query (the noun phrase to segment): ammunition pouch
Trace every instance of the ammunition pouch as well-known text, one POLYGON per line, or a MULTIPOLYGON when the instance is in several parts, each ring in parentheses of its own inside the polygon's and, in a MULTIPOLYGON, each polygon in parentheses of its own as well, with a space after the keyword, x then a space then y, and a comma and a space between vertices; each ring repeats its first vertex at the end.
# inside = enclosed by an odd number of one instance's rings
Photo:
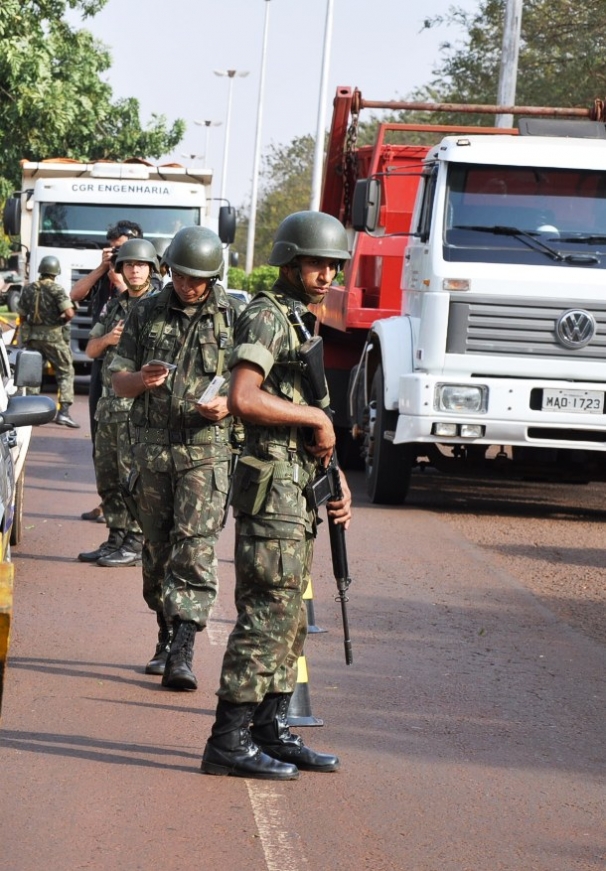
POLYGON ((253 456, 239 457, 232 479, 232 505, 234 509, 253 516, 259 513, 263 506, 272 481, 274 470, 274 461, 261 460, 253 456))

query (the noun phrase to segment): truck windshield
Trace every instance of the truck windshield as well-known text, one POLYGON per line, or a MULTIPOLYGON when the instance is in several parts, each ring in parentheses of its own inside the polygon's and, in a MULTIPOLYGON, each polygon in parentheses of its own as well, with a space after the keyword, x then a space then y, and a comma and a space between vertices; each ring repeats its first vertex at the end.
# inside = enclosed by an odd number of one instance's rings
POLYGON ((583 265, 606 268, 606 174, 594 170, 488 165, 451 164, 449 165, 443 238, 444 259, 452 261, 492 262, 532 264, 544 262, 550 251, 556 254, 551 261, 562 266, 583 265))
POLYGON ((92 248, 101 249, 107 246, 106 236, 108 229, 122 220, 134 221, 140 225, 146 238, 152 242, 161 254, 176 232, 182 227, 200 224, 200 208, 194 207, 135 206, 61 203, 41 203, 38 239, 39 246, 62 248, 92 248))

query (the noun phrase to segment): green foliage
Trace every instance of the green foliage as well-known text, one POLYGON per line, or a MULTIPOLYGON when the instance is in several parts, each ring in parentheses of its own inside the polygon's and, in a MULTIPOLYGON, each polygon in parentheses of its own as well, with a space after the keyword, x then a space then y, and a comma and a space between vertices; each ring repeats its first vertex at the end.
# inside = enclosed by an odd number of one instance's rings
POLYGON ((246 290, 253 295, 263 290, 270 290, 277 279, 279 274, 279 269, 273 266, 265 265, 253 269, 248 278, 246 290))
POLYGON ((228 267, 228 277, 227 284, 228 288, 246 290, 246 286, 248 281, 248 278, 244 269, 237 267, 228 267))
POLYGON ((306 135, 295 139, 287 145, 272 145, 263 159, 261 174, 261 190, 257 209, 255 231, 255 252, 253 261, 255 265, 266 263, 270 253, 275 232, 278 226, 284 218, 293 212, 308 209, 310 200, 315 141, 314 136, 306 135))
POLYGON ((185 122, 178 120, 169 128, 163 116, 153 116, 147 128, 142 128, 139 116, 139 103, 134 99, 112 101, 112 88, 101 79, 112 63, 109 52, 86 30, 72 30, 62 17, 67 8, 79 9, 85 17, 92 16, 105 5, 106 0, 2 0, 0 7, 0 199, 20 185, 20 159, 38 160, 60 156, 83 160, 158 157, 172 150, 182 138, 185 122))
MULTIPOLYGON (((595 24, 603 18, 604 0, 586 0, 582 4, 569 0, 525 0, 523 7, 516 98, 516 105, 553 106, 591 106, 595 98, 606 92, 606 31, 595 24)), ((475 12, 470 13, 453 6, 444 17, 426 20, 425 27, 447 24, 451 30, 467 31, 461 43, 445 42, 441 48, 443 60, 435 69, 430 84, 416 92, 413 99, 463 103, 496 103, 506 2, 502 0, 483 0, 475 12)), ((456 123, 466 117, 468 123, 493 124, 493 116, 466 116, 458 117, 456 123)))

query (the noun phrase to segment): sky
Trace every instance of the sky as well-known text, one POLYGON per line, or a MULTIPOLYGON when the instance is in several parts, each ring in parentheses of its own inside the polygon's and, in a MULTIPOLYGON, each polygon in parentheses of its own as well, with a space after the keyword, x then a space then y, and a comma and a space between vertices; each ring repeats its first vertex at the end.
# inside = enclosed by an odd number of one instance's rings
MULTIPOLYGON (((214 195, 218 197, 222 188, 233 206, 240 207, 251 201, 264 37, 267 16, 267 49, 265 53, 265 81, 262 97, 261 156, 270 145, 286 145, 299 136, 317 134, 328 0, 110 0, 101 13, 84 21, 73 12, 67 16, 72 26, 86 28, 111 51, 112 65, 104 77, 113 88, 114 98, 134 97, 139 100, 142 124, 148 124, 153 113, 166 116, 169 123, 180 117, 187 123, 185 138, 173 153, 157 161, 201 165, 214 169, 214 195), (228 78, 215 75, 214 70, 248 72, 233 79, 227 163, 223 185, 226 122, 230 86, 228 78), (208 128, 194 121, 221 122, 208 128)), ((416 88, 428 83, 444 42, 461 43, 464 33, 444 26, 423 31, 423 19, 444 14, 453 5, 473 12, 479 8, 480 0, 354 0, 333 0, 333 15, 327 76, 325 130, 330 126, 332 102, 338 86, 357 87, 368 100, 405 99, 416 88)))

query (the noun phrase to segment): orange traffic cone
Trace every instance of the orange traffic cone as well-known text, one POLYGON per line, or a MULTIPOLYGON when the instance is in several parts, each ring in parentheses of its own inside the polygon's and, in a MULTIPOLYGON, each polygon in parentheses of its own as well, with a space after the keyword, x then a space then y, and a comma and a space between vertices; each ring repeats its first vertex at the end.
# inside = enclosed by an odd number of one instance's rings
POLYGON ((308 634, 325 633, 328 630, 318 627, 315 623, 315 616, 313 600, 313 594, 311 578, 310 578, 302 599, 305 601, 307 614, 308 634))
POLYGON ((309 691, 307 666, 304 651, 298 660, 298 665, 297 682, 290 703, 288 711, 288 724, 291 726, 322 726, 324 721, 315 717, 312 715, 309 691))

